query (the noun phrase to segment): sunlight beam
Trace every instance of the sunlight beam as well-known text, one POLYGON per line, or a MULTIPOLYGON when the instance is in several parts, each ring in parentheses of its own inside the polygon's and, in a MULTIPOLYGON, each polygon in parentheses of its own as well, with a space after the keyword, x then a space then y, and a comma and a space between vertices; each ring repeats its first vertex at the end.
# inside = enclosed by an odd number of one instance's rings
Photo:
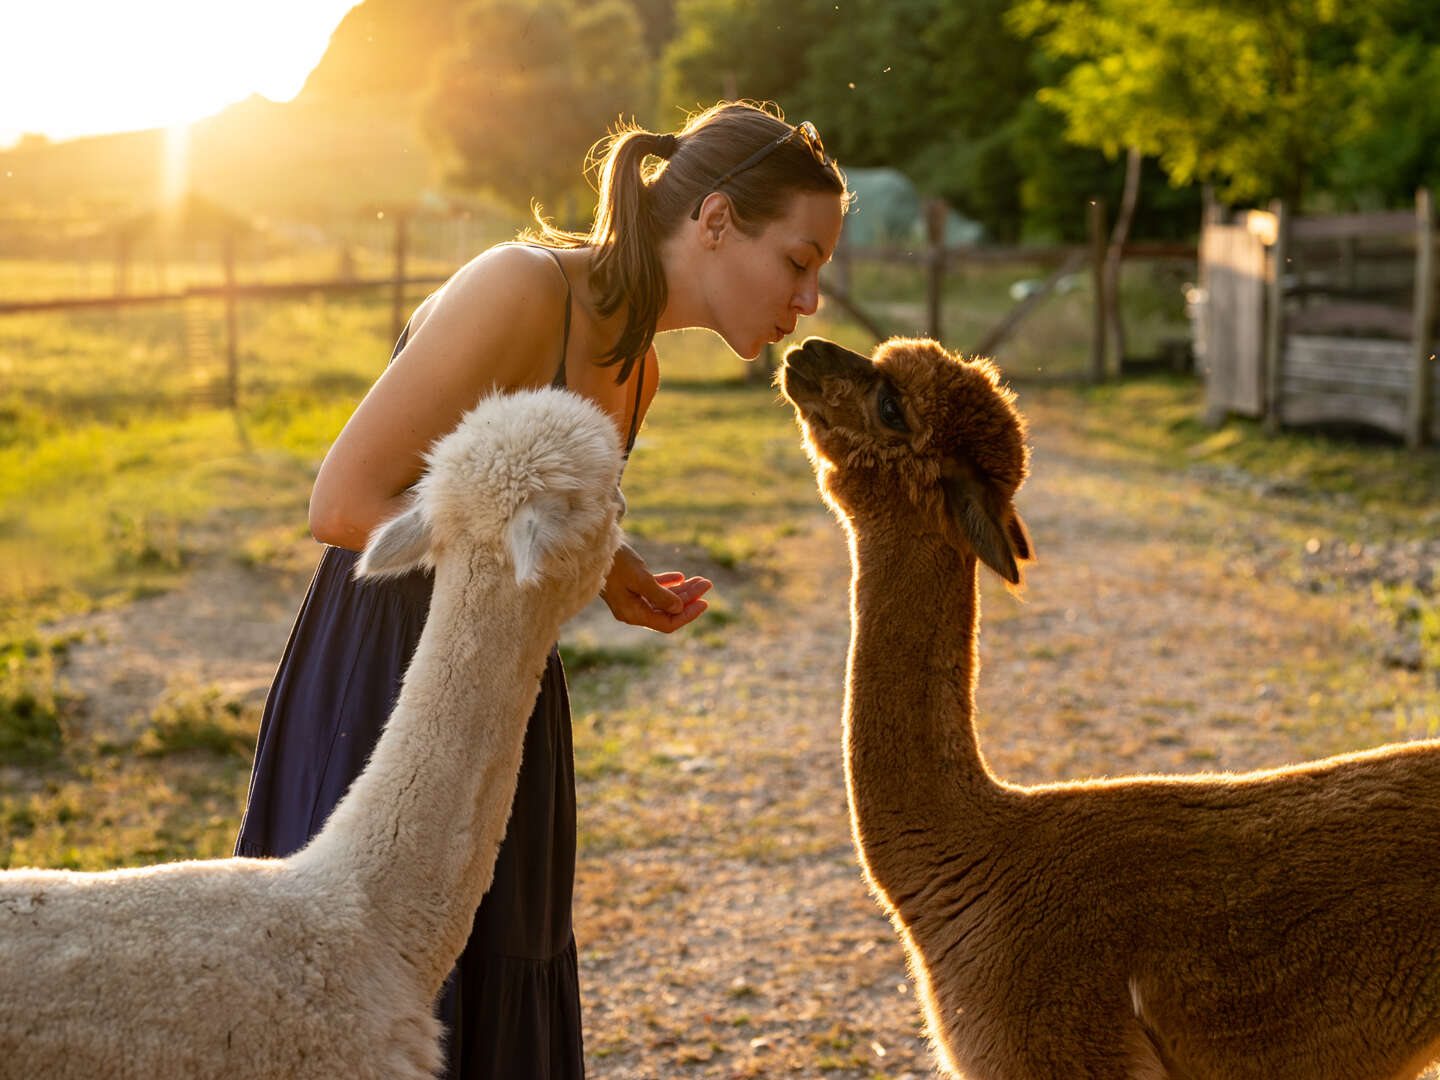
POLYGON ((185 197, 189 186, 190 124, 184 123, 166 127, 163 143, 163 165, 161 173, 160 205, 172 209, 185 197))

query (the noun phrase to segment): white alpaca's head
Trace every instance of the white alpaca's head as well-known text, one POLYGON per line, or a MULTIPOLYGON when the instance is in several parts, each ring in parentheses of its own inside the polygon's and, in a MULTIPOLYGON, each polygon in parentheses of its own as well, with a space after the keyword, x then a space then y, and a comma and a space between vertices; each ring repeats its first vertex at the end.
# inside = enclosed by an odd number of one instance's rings
POLYGON ((576 610, 598 592, 619 542, 621 449, 614 424, 596 405, 569 391, 547 388, 492 395, 464 415, 455 430, 437 441, 426 455, 426 471, 414 488, 412 507, 375 530, 356 568, 356 576, 385 576, 421 567, 434 570, 449 557, 465 557, 471 569, 510 574, 517 586, 569 586, 576 610))

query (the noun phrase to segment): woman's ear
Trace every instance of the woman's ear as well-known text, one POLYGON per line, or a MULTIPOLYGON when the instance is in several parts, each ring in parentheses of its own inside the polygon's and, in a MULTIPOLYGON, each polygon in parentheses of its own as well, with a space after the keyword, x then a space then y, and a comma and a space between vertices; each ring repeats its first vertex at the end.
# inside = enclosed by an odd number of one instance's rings
POLYGON ((698 221, 701 232, 701 241, 707 250, 712 250, 719 246, 722 237, 730 226, 731 220, 731 207, 728 197, 719 192, 711 192, 702 202, 698 221))

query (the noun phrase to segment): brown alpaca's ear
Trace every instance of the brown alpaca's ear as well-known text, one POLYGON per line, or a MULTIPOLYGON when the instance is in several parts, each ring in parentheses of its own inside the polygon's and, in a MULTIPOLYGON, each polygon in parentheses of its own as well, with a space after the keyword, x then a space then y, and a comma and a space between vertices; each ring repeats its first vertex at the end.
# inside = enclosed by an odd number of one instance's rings
POLYGON ((1022 585, 1022 575, 1019 562, 1033 560, 1033 549, 1024 523, 1010 500, 999 500, 968 468, 945 475, 942 480, 949 515, 966 543, 981 561, 1012 586, 1022 585), (991 508, 993 502, 1003 502, 999 508, 991 508))

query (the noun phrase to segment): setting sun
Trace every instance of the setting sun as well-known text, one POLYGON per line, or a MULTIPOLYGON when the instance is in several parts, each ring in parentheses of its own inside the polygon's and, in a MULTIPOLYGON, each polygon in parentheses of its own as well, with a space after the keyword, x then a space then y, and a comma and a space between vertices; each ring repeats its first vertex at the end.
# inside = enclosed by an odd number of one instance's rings
POLYGON ((7 104, 0 118, 0 148, 24 134, 37 133, 56 139, 118 131, 182 125, 211 114, 256 92, 277 102, 292 98, 322 55, 333 29, 357 0, 250 0, 246 3, 217 0, 139 0, 123 4, 108 0, 54 0, 44 4, 6 5, 0 17, 0 36, 9 45, 0 72, 0 100, 7 104))

